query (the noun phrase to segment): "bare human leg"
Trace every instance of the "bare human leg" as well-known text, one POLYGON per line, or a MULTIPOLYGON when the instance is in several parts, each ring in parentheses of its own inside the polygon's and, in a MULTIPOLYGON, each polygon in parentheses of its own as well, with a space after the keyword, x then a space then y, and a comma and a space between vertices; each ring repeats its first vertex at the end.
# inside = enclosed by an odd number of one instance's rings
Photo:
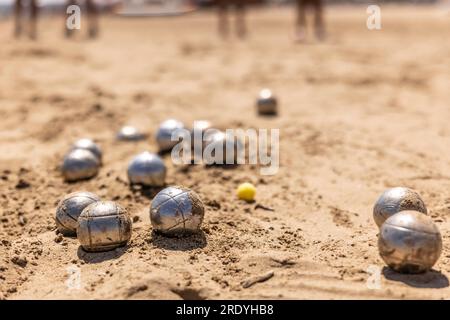
POLYGON ((236 33, 239 38, 245 38, 247 32, 245 20, 245 6, 244 1, 246 0, 237 0, 236 3, 236 9, 235 7, 236 13, 236 33))
POLYGON ((315 23, 315 32, 317 39, 321 40, 321 41, 325 39, 326 34, 324 25, 323 10, 323 4, 322 0, 315 0, 314 2, 315 16, 314 25, 315 23))
POLYGON ((22 25, 21 16, 23 5, 22 0, 16 0, 15 3, 14 11, 15 21, 14 35, 16 38, 20 37, 20 36, 22 32, 22 25))
POLYGON ((30 7, 31 12, 30 17, 30 22, 29 37, 32 39, 36 39, 37 35, 37 23, 39 11, 37 0, 30 0, 30 7))
POLYGON ((219 35, 223 38, 227 38, 229 33, 228 17, 228 5, 227 0, 218 0, 218 29, 219 35))
POLYGON ((306 38, 306 8, 307 0, 297 0, 297 17, 294 38, 295 36, 295 41, 299 42, 303 42, 306 38))
POLYGON ((88 19, 89 26, 88 33, 89 38, 93 38, 97 37, 98 33, 98 9, 93 0, 86 0, 86 4, 88 19))

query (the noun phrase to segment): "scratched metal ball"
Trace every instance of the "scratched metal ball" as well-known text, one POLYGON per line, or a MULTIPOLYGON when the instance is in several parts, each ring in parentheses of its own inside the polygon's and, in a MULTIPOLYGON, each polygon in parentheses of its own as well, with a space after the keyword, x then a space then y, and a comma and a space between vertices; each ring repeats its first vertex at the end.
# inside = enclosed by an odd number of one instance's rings
POLYGON ((98 159, 101 164, 102 160, 102 152, 99 146, 92 140, 87 138, 83 138, 76 141, 72 146, 71 150, 79 149, 83 149, 91 151, 98 159))
POLYGON ((94 194, 89 192, 82 191, 80 192, 74 192, 67 195, 60 201, 57 207, 56 212, 55 219, 57 228, 62 234, 71 236, 76 234, 76 231, 78 218, 83 210, 89 205, 100 200, 98 196, 94 194))
POLYGON ((91 151, 84 149, 74 149, 67 154, 64 158, 63 163, 61 169, 63 175, 66 181, 74 181, 86 179, 90 178, 96 175, 98 172, 100 164, 99 160, 91 151))
POLYGON ((142 140, 146 138, 146 135, 138 130, 136 127, 130 126, 123 126, 118 132, 116 136, 117 139, 123 141, 137 141, 142 140))
POLYGON ((221 131, 217 130, 207 130, 205 138, 206 142, 204 150, 205 159, 204 159, 207 164, 213 164, 217 165, 228 164, 237 164, 238 156, 239 154, 243 155, 244 151, 244 144, 239 138, 221 131))
POLYGON ((422 212, 423 214, 427 214, 427 210, 426 206, 418 193, 408 188, 400 187, 395 188, 387 189, 379 198, 375 204, 373 210, 373 217, 378 227, 380 227, 386 219, 395 214, 401 211, 408 210, 412 210, 422 212))
POLYGON ((128 166, 128 177, 131 184, 141 184, 147 186, 152 186, 156 187, 160 186, 164 186, 165 182, 166 172, 166 167, 162 159, 158 155, 148 152, 143 152, 132 159, 128 166))
POLYGON ((442 250, 442 240, 441 235, 437 227, 429 216, 417 211, 402 211, 392 216, 385 221, 381 227, 378 241, 379 253, 382 258, 389 267, 396 271, 404 273, 420 273, 431 269, 438 259, 442 250))
POLYGON ((259 114, 264 115, 273 115, 277 114, 277 105, 278 107, 277 99, 273 94, 271 90, 269 89, 264 89, 260 91, 257 101, 257 109, 259 114))
POLYGON ((202 223, 204 216, 204 206, 199 197, 195 192, 189 189, 177 186, 171 186, 159 192, 152 201, 150 211, 150 218, 153 228, 158 232, 168 235, 186 234, 198 232, 202 223))
POLYGON ((161 123, 156 136, 156 140, 159 147, 160 151, 165 152, 169 151, 179 142, 176 140, 172 141, 172 134, 178 130, 185 128, 183 123, 177 120, 173 119, 169 119, 161 123))
POLYGON ((83 249, 90 252, 108 251, 127 244, 131 237, 132 227, 132 222, 126 210, 114 202, 110 201, 99 201, 90 205, 84 209, 78 219, 77 237, 83 249))

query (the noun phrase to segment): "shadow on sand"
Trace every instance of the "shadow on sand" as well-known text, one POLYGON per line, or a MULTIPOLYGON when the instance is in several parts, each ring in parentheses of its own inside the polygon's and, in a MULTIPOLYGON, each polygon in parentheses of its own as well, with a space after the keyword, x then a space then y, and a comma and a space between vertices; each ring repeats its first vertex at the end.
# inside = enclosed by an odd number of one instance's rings
POLYGON ((93 264, 99 263, 110 260, 116 259, 123 255, 127 250, 128 249, 128 245, 126 246, 120 247, 110 251, 102 252, 88 252, 84 250, 81 246, 78 247, 77 254, 78 258, 86 263, 93 264))
POLYGON ((441 273, 434 270, 431 270, 425 273, 421 274, 402 274, 394 271, 388 267, 384 267, 382 271, 385 278, 392 281, 396 281, 401 282, 412 287, 419 288, 445 288, 449 286, 449 281, 447 277, 441 273))
POLYGON ((134 184, 130 186, 130 191, 135 195, 137 195, 145 197, 150 200, 152 200, 156 195, 158 193, 166 187, 167 186, 157 187, 147 187, 142 185, 134 184))
POLYGON ((173 236, 169 237, 164 235, 162 235, 157 232, 153 231, 151 235, 150 242, 159 248, 176 251, 188 251, 200 248, 204 248, 207 244, 207 240, 204 232, 200 231, 199 233, 193 234, 189 234, 182 236, 173 236))

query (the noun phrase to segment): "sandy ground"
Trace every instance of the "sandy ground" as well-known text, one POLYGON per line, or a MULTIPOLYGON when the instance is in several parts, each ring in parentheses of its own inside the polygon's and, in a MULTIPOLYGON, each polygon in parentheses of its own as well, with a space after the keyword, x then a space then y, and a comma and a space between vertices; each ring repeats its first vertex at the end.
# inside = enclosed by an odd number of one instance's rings
POLYGON ((250 37, 245 41, 221 41, 215 34, 215 16, 205 13, 169 19, 132 20, 109 17, 101 20, 102 33, 99 41, 87 41, 81 33, 75 41, 62 40, 61 18, 40 21, 41 38, 36 42, 11 40, 11 21, 0 22, 0 297, 8 299, 175 298, 189 299, 244 298, 334 298, 450 298, 450 218, 449 90, 450 86, 450 15, 438 7, 383 7, 383 30, 367 31, 365 8, 329 8, 327 13, 329 36, 325 43, 296 44, 291 41, 293 10, 252 11, 249 16, 250 37), (133 155, 146 149, 157 151, 153 136, 159 122, 173 116, 190 124, 197 119, 209 119, 219 128, 281 128, 281 168, 276 176, 260 176, 258 166, 245 165, 232 169, 174 166, 167 156, 168 184, 180 184, 197 190, 207 208, 201 235, 183 239, 169 239, 152 234, 148 213, 152 193, 129 190, 125 166, 133 155), (433 271, 419 276, 400 275, 386 269, 377 251, 377 228, 372 218, 373 203, 385 188, 400 185, 419 190, 442 233, 445 248, 433 271), (68 192, 86 189, 126 207, 134 221, 131 245, 108 253, 89 254, 80 249, 76 238, 58 239, 53 218, 57 202, 68 192), (86 136, 96 139, 104 150, 104 164, 97 178, 73 184, 64 183, 57 167, 72 140, 86 136), (280 98, 280 116, 262 119, 255 114, 254 99, 260 87, 271 87, 280 98), (117 128, 129 122, 149 132, 149 140, 136 143, 118 143, 113 139, 117 128), (249 204, 235 200, 235 188, 242 181, 250 181, 258 186, 257 203, 249 204), (273 278, 245 289, 240 282, 273 271, 273 278), (81 270, 81 287, 69 289, 66 284, 72 269, 81 270), (381 269, 381 288, 368 289, 371 270, 381 269))

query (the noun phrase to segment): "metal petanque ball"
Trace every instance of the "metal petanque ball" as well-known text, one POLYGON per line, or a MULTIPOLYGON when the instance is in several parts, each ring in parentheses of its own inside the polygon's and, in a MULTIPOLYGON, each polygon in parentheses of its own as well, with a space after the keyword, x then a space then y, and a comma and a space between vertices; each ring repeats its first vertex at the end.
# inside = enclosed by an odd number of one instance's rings
POLYGON ((128 177, 131 184, 141 184, 147 186, 152 186, 156 187, 160 186, 164 186, 165 182, 166 172, 166 167, 162 159, 158 155, 148 152, 143 152, 132 159, 128 167, 128 177))
POLYGON ((65 156, 62 166, 61 170, 64 177, 66 181, 74 181, 91 178, 97 174, 99 169, 100 164, 99 160, 91 151, 84 149, 74 149, 65 156))
POLYGON ((222 131, 216 130, 207 130, 205 140, 205 162, 210 165, 213 164, 217 165, 230 164, 237 164, 238 155, 243 155, 244 151, 244 146, 241 140, 233 135, 229 135, 222 131), (220 155, 216 155, 216 151, 222 153, 222 158, 220 155))
POLYGON ((180 129, 184 129, 184 124, 177 120, 173 119, 169 119, 161 123, 156 136, 156 140, 159 147, 160 151, 165 152, 170 151, 179 141, 172 141, 171 138, 173 132, 180 129))
POLYGON ((270 89, 264 89, 260 91, 259 96, 257 100, 257 105, 258 113, 262 115, 273 115, 277 114, 277 105, 278 105, 276 97, 273 94, 270 89))
POLYGON ((72 146, 71 150, 79 149, 83 149, 91 151, 98 159, 101 164, 102 160, 102 152, 99 146, 92 140, 87 138, 83 138, 76 141, 72 146))
POLYGON ((202 223, 204 216, 204 206, 199 197, 195 192, 189 189, 177 186, 171 186, 159 192, 152 201, 150 212, 150 217, 153 228, 158 232, 168 235, 186 234, 198 232, 202 223))
POLYGON ((132 126, 123 126, 119 131, 116 136, 118 140, 125 141, 137 141, 145 139, 146 135, 138 130, 138 129, 132 126))
POLYGON ((90 205, 83 210, 78 220, 77 237, 84 250, 91 252, 108 251, 126 245, 131 238, 132 222, 125 209, 114 202, 110 201, 100 201, 90 205))
POLYGON ((67 195, 59 202, 56 212, 55 219, 57 225, 57 229, 64 235, 75 235, 76 231, 78 218, 83 210, 89 205, 98 201, 101 199, 96 195, 92 193, 83 191, 81 192, 74 192, 67 195))
POLYGON ((403 211, 392 216, 385 221, 381 227, 378 243, 379 251, 381 257, 389 267, 396 271, 404 273, 421 273, 431 269, 438 259, 441 253, 442 247, 442 239, 439 230, 430 217, 416 211, 403 211))
POLYGON ((210 122, 206 120, 199 120, 194 122, 194 126, 191 130, 191 138, 192 146, 194 146, 195 137, 201 139, 200 145, 203 145, 204 141, 203 140, 205 133, 208 129, 212 129, 212 126, 210 122))
POLYGON ((379 228, 387 218, 401 211, 408 210, 412 210, 422 212, 423 214, 427 214, 427 209, 423 201, 418 193, 408 188, 400 187, 395 188, 387 189, 379 198, 375 204, 373 211, 373 216, 376 223, 379 228))

